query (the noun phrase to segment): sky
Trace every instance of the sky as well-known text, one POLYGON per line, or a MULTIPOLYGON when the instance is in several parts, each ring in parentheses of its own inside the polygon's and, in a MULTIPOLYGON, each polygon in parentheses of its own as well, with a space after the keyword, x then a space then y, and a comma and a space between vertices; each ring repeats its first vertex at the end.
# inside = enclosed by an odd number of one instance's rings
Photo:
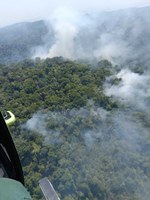
POLYGON ((105 11, 111 10, 115 10, 125 8, 137 7, 150 6, 150 0, 54 0, 56 1, 50 0, 3 0, 5 1, 1 1, 0 8, 0 27, 1 27, 12 24, 25 21, 32 21, 49 18, 56 9, 62 6, 81 12, 105 11))

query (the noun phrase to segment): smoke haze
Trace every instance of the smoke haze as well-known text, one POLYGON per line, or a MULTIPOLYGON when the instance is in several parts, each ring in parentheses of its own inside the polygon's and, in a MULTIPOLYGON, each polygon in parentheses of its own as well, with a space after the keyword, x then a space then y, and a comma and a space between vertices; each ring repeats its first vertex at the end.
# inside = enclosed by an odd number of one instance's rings
MULTIPOLYGON (((77 175, 74 179, 77 187, 79 182, 91 183, 95 174, 98 174, 97 180, 107 186, 104 190, 109 188, 108 195, 112 192, 122 191, 127 194, 130 199, 132 194, 136 194, 136 200, 148 200, 150 188, 149 164, 150 160, 150 144, 149 140, 150 126, 150 87, 150 69, 149 71, 150 60, 149 56, 150 48, 149 38, 150 32, 150 7, 107 12, 82 13, 66 7, 61 7, 54 12, 44 23, 43 30, 43 34, 38 36, 40 42, 32 46, 28 45, 33 57, 50 58, 57 56, 62 56, 67 59, 76 60, 84 60, 97 63, 102 59, 107 59, 113 63, 111 70, 112 76, 107 78, 104 84, 103 88, 106 95, 118 102, 119 108, 108 111, 100 107, 96 107, 93 102, 88 102, 86 107, 58 112, 54 112, 39 110, 22 126, 22 128, 41 135, 45 138, 44 143, 49 144, 60 145, 60 152, 68 152, 63 156, 71 155, 72 160, 66 164, 62 157, 59 161, 59 167, 68 170, 69 174, 72 166, 76 167, 77 175)), ((30 28, 34 25, 30 23, 30 28)), ((39 34, 41 29, 37 29, 39 34)))
MULTIPOLYGON (((47 23, 54 32, 53 38, 46 36, 47 41, 53 39, 50 47, 45 48, 45 53, 44 57, 63 56, 70 59, 81 60, 98 61, 102 59, 107 59, 113 63, 112 70, 113 75, 107 78, 104 85, 104 93, 119 102, 119 108, 111 111, 107 111, 102 108, 95 107, 93 103, 86 107, 78 110, 70 110, 62 112, 49 112, 44 117, 47 124, 50 120, 52 125, 43 127, 43 121, 42 123, 43 114, 38 115, 38 126, 41 126, 45 134, 45 142, 60 144, 65 148, 65 151, 72 155, 72 161, 64 168, 69 171, 75 162, 76 166, 80 166, 77 177, 74 178, 77 186, 80 177, 82 177, 82 181, 87 183, 93 180, 94 174, 99 174, 97 178, 101 182, 105 182, 110 191, 107 193, 111 195, 111 191, 124 191, 130 197, 136 193, 136 199, 141 200, 148 200, 150 187, 149 176, 145 171, 150 169, 147 167, 143 168, 149 160, 149 141, 150 123, 149 125, 150 116, 149 112, 150 108, 150 94, 149 83, 150 85, 149 57, 148 53, 150 49, 149 40, 149 30, 150 24, 148 19, 149 13, 149 8, 133 9, 114 12, 110 12, 82 15, 76 12, 71 12, 63 8, 51 19, 47 23), (136 173, 133 169, 137 169, 136 173)), ((34 123, 34 116, 24 125, 28 130, 32 130, 28 122, 34 123)), ((63 157, 59 163, 64 167, 63 157)))
POLYGON ((47 17, 45 21, 39 21, 32 23, 22 23, 0 29, 0 47, 3 49, 0 52, 0 63, 8 63, 13 62, 31 57, 51 58, 57 56, 62 56, 65 58, 73 60, 84 60, 92 62, 99 61, 102 59, 108 59, 114 64, 120 65, 121 64, 125 64, 135 66, 140 64, 141 65, 148 68, 150 61, 148 52, 150 51, 149 39, 150 31, 150 7, 126 9, 122 10, 105 12, 82 12, 63 6, 50 13, 49 17, 47 17))
POLYGON ((69 8, 77 10, 81 12, 87 12, 94 11, 92 12, 98 11, 115 10, 124 8, 135 7, 139 7, 146 6, 150 5, 150 4, 149 0, 141 0, 143 1, 135 0, 121 0, 123 1, 115 0, 104 1, 92 0, 83 1, 75 0, 67 0, 59 1, 61 0, 56 0, 52 2, 48 0, 42 0, 44 1, 36 0, 24 0, 20 1, 16 0, 10 1, 12 0, 6 0, 1 2, 0 13, 0 27, 20 22, 25 21, 33 21, 41 19, 46 19, 50 16, 50 12, 51 13, 59 7, 64 5, 69 8))
POLYGON ((149 58, 148 54, 149 48, 148 37, 150 33, 149 31, 150 23, 148 20, 150 16, 149 7, 145 8, 133 9, 129 9, 117 11, 109 12, 93 13, 82 14, 69 9, 65 7, 62 7, 55 11, 52 17, 47 21, 47 25, 49 28, 50 33, 55 33, 53 34, 48 34, 45 41, 45 44, 52 44, 45 47, 46 46, 40 47, 42 50, 41 54, 39 49, 35 49, 35 57, 39 56, 45 58, 47 57, 62 56, 66 58, 77 60, 94 60, 107 59, 115 64, 119 64, 129 62, 140 63, 145 62, 145 63, 149 62, 149 58))
POLYGON ((118 111, 109 112, 101 108, 97 108, 92 104, 87 108, 82 108, 78 110, 73 110, 61 112, 50 112, 45 114, 39 113, 35 114, 23 127, 41 134, 45 133, 45 143, 55 144, 59 145, 69 155, 71 154, 72 161, 67 165, 64 161, 66 155, 59 160, 59 165, 63 168, 65 164, 65 169, 70 174, 73 166, 80 167, 77 176, 73 178, 77 186, 80 179, 83 182, 93 182, 96 173, 100 182, 106 183, 106 187, 111 190, 107 193, 111 195, 111 191, 116 191, 123 190, 130 198, 134 194, 136 194, 136 199, 141 200, 148 200, 150 185, 149 180, 149 176, 144 172, 143 168, 144 164, 149 160, 149 138, 149 132, 150 126, 140 116, 139 112, 132 108, 125 108, 117 110, 118 111), (43 120, 44 118, 46 123, 43 127, 43 120), (135 173, 133 168, 139 171, 135 173), (77 137, 73 137, 75 133, 77 137), (50 123, 48 128, 48 122, 50 123), (122 174, 120 178, 120 173, 122 174))

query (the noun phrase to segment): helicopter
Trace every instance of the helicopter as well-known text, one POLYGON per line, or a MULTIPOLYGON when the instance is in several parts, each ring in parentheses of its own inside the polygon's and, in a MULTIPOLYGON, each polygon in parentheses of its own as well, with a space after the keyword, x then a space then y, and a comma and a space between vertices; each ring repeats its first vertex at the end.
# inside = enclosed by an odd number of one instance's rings
MULTIPOLYGON (((15 115, 10 111, 6 111, 3 115, 1 111, 0 113, 0 199, 7 200, 32 200, 31 196, 27 190, 24 185, 24 177, 21 163, 19 157, 19 156, 12 138, 8 128, 11 125, 16 121, 15 115)), ((39 185, 41 189, 46 200, 60 200, 51 183, 46 176, 43 178, 39 180, 39 185)))

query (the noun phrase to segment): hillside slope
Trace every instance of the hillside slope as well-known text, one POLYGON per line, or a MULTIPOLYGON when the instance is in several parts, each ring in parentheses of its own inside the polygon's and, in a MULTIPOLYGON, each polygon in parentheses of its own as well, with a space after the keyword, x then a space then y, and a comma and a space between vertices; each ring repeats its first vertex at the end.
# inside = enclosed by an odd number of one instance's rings
POLYGON ((109 62, 105 60, 99 62, 96 67, 65 60, 61 58, 54 58, 43 60, 30 60, 30 63, 25 61, 21 62, 9 67, 1 66, 0 71, 0 104, 1 108, 11 110, 16 115, 17 121, 15 125, 11 127, 11 132, 17 148, 23 167, 26 186, 32 194, 34 200, 42 200, 38 183, 39 179, 46 176, 50 179, 54 187, 62 200, 130 200, 148 200, 150 188, 150 148, 149 99, 149 77, 145 74, 140 74, 121 70, 122 77, 112 74, 115 67, 109 62), (108 83, 108 93, 116 97, 117 100, 105 95, 106 89, 108 83))
POLYGON ((44 57, 63 56, 72 59, 79 59, 94 60, 107 59, 116 63, 127 63, 137 64, 141 63, 148 66, 150 62, 149 55, 150 45, 149 41, 150 31, 150 7, 139 8, 127 9, 116 11, 100 13, 95 13, 85 14, 80 16, 67 19, 63 18, 63 16, 56 16, 54 20, 50 20, 45 23, 44 21, 40 21, 29 23, 22 23, 3 28, 0 29, 0 63, 8 63, 16 61, 35 56, 39 57, 44 55, 44 57))
POLYGON ((32 50, 33 48, 43 44, 43 38, 46 33, 47 35, 48 30, 45 24, 44 25, 44 21, 39 21, 35 22, 29 22, 21 23, 2 28, 0 30, 0 63, 8 63, 17 61, 22 60, 32 55, 32 50))

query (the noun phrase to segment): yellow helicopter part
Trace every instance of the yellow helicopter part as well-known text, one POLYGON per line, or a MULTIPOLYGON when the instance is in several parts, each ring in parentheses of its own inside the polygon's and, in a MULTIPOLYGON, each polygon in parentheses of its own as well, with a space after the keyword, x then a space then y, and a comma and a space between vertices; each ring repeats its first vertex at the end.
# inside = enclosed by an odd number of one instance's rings
POLYGON ((10 118, 6 119, 5 120, 6 124, 9 126, 13 124, 14 124, 14 123, 16 120, 15 116, 11 111, 7 111, 7 112, 10 116, 10 118))

